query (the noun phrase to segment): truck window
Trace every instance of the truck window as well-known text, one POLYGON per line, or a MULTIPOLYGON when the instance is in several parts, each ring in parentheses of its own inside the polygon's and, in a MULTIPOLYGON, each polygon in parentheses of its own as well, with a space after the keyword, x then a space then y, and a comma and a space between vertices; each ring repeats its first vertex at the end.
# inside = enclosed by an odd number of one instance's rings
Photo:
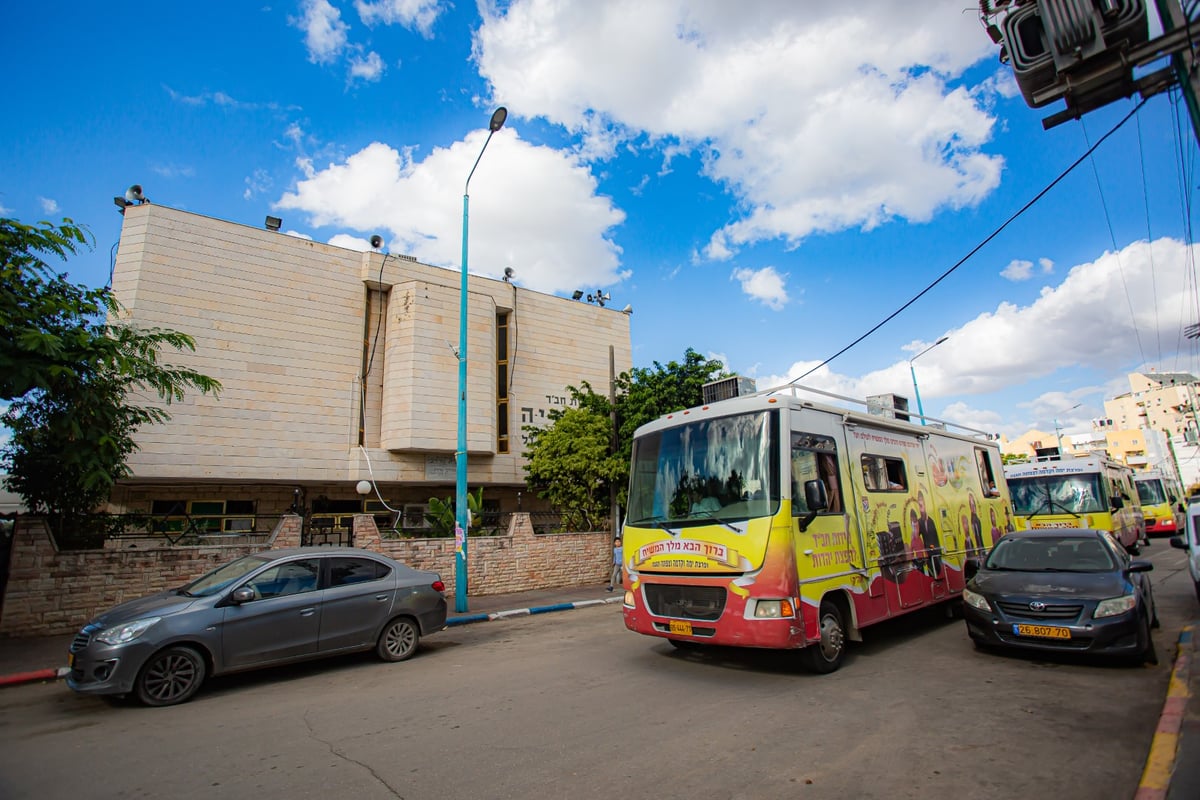
POLYGON ((877 455, 863 454, 861 460, 865 489, 872 492, 907 492, 907 480, 904 462, 900 459, 877 455))
POLYGON ((806 481, 819 479, 824 482, 828 498, 828 506, 821 514, 841 514, 843 510, 840 475, 835 442, 832 438, 815 434, 793 432, 791 446, 792 500, 793 515, 798 516, 808 512, 804 491, 806 481))

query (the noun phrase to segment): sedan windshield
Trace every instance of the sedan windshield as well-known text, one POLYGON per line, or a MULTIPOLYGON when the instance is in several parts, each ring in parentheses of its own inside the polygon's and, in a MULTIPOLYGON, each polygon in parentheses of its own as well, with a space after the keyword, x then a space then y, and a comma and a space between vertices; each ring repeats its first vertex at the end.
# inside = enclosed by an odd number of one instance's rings
POLYGON ((635 441, 629 495, 628 521, 635 525, 700 524, 741 520, 777 513, 780 503, 780 481, 773 454, 778 452, 778 416, 770 412, 759 412, 691 422, 645 435, 635 441))
POLYGON ((214 595, 226 589, 229 585, 269 562, 270 559, 255 555, 250 555, 236 560, 218 568, 187 585, 180 590, 184 594, 197 597, 214 595))
POLYGON ((1036 538, 1006 537, 998 542, 986 561, 986 569, 1025 571, 1090 572, 1111 571, 1119 566, 1110 551, 1099 539, 1074 536, 1045 536, 1036 538))

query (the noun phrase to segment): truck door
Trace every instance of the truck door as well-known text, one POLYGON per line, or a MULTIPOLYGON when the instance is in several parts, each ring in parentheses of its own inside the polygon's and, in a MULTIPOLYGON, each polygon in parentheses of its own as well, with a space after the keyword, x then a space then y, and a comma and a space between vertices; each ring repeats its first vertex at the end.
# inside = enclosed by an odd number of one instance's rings
MULTIPOLYGON (((869 566, 879 570, 889 612, 893 614, 927 603, 932 598, 931 575, 935 567, 940 567, 940 553, 930 549, 939 545, 937 528, 929 507, 921 505, 929 500, 924 488, 924 454, 920 443, 914 435, 887 429, 874 430, 859 426, 847 425, 847 436, 855 451, 854 464, 856 488, 860 488, 860 512, 867 541, 869 566)), ((873 581, 872 592, 879 588, 873 581)))

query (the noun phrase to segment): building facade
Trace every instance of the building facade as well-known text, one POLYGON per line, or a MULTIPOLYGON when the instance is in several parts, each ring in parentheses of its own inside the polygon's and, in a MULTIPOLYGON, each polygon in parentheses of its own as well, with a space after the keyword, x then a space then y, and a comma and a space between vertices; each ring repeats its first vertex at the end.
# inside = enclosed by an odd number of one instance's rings
MULTIPOLYGON (((120 482, 112 497, 112 510, 203 521, 204 529, 233 533, 259 527, 256 517, 299 512, 318 529, 344 530, 355 513, 375 513, 383 528, 424 529, 430 498, 452 499, 455 492, 458 407, 460 272, 419 263, 411 257, 374 251, 360 252, 156 205, 127 206, 111 287, 122 307, 119 320, 145 328, 172 328, 195 337, 195 352, 162 353, 163 362, 188 366, 223 383, 218 397, 193 392, 166 408, 172 420, 138 431, 139 450, 128 461, 134 475, 120 482)), ((606 389, 613 374, 631 369, 630 314, 524 289, 508 280, 469 277, 467 415, 468 484, 473 492, 483 487, 484 523, 501 527, 501 513, 539 508, 524 486, 525 425, 547 425, 549 413, 570 403, 568 385, 606 389)))

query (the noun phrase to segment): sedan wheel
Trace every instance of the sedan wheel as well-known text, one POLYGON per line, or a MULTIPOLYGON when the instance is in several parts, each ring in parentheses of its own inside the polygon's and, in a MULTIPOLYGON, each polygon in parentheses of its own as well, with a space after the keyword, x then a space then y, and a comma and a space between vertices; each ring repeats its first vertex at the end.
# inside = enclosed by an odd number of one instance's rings
POLYGON ((1153 641, 1151 624, 1148 619, 1143 619, 1142 632, 1144 636, 1144 646, 1140 655, 1137 660, 1139 664, 1144 663, 1155 665, 1159 664, 1155 646, 1153 641))
POLYGON ((416 625, 412 620, 405 618, 399 618, 391 621, 384 629, 379 638, 376 649, 378 657, 385 661, 396 662, 406 660, 414 654, 419 643, 420 635, 416 625))
POLYGON ((155 653, 143 666, 135 682, 135 693, 139 701, 148 706, 166 706, 181 703, 189 699, 199 688, 205 679, 206 669, 204 660, 199 653, 189 647, 171 647, 155 653))

